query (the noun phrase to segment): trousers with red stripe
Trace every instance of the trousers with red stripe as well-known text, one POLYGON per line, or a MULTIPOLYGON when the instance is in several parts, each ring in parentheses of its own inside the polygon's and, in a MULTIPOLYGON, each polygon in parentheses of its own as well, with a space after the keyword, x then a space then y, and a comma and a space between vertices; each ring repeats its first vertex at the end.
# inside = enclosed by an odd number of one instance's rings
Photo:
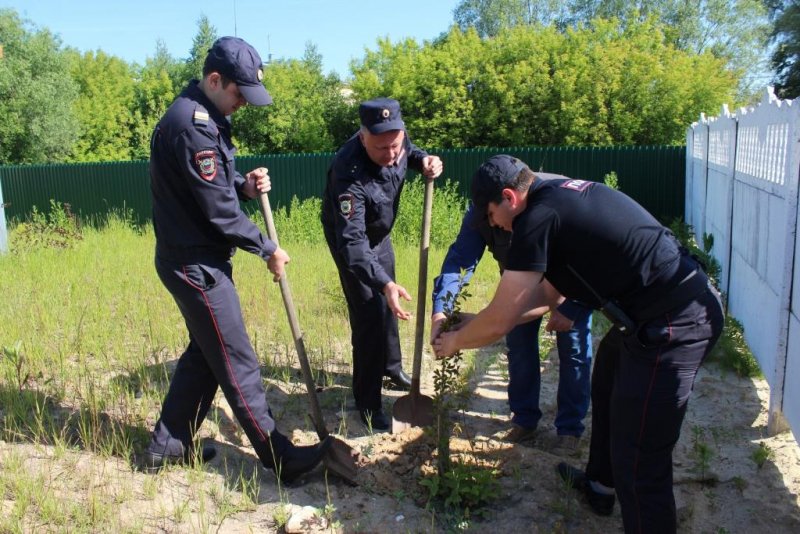
POLYGON ((172 295, 180 310, 189 332, 189 344, 179 360, 164 401, 160 418, 153 431, 149 449, 160 454, 180 456, 191 449, 195 433, 205 418, 218 388, 221 388, 235 416, 251 442, 257 455, 265 465, 271 466, 273 456, 268 437, 275 427, 265 394, 258 360, 245 329, 239 298, 232 279, 232 266, 230 260, 214 258, 197 263, 185 264, 169 261, 156 257, 156 270, 162 282, 172 295))
POLYGON ((676 511, 673 490, 672 451, 678 439, 697 371, 721 333, 724 317, 718 295, 712 288, 685 305, 642 325, 635 334, 626 337, 613 327, 598 346, 592 377, 592 430, 589 459, 586 469, 586 478, 614 488, 619 498, 625 533, 674 533, 677 528, 676 511))

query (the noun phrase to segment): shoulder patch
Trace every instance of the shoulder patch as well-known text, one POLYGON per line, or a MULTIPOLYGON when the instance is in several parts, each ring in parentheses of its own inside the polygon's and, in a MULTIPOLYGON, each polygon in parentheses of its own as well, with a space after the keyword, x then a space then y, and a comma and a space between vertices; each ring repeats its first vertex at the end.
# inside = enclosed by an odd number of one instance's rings
POLYGON ((349 219, 353 215, 354 211, 354 199, 353 195, 348 193, 349 194, 342 194, 338 196, 338 200, 340 212, 345 218, 349 219))
POLYGON ((207 123, 209 120, 209 114, 206 112, 199 109, 198 109, 194 111, 193 119, 195 123, 201 122, 199 123, 207 123))
POLYGON ((568 180, 559 187, 579 192, 581 192, 585 190, 593 184, 594 182, 582 180, 568 180))
POLYGON ((203 179, 207 181, 211 181, 215 178, 217 171, 216 152, 213 150, 203 150, 195 153, 194 158, 195 164, 198 172, 203 179))

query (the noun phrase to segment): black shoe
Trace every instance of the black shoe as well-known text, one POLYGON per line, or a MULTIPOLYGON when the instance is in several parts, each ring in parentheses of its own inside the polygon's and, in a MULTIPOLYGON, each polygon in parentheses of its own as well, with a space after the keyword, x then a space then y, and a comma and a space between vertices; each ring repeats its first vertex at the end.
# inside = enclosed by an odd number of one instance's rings
POLYGON ((197 458, 194 450, 189 450, 184 456, 167 455, 147 450, 143 455, 139 463, 139 467, 144 471, 153 473, 157 472, 167 465, 181 465, 186 464, 193 465, 197 463, 208 463, 216 457, 217 452, 215 447, 211 445, 203 445, 200 452, 200 458, 197 458))
POLYGON ((591 488, 584 471, 578 469, 571 466, 564 462, 557 464, 557 472, 561 479, 572 488, 584 494, 591 508, 597 515, 608 516, 612 514, 615 501, 615 494, 608 495, 597 492, 591 488))
POLYGON ((282 482, 287 484, 293 482, 300 476, 314 469, 320 462, 330 447, 333 441, 331 436, 326 436, 326 438, 316 445, 310 446, 298 446, 292 445, 277 458, 277 468, 272 468, 276 472, 282 482))
POLYGON ((374 431, 388 431, 391 426, 391 420, 386 416, 382 410, 359 410, 360 417, 363 423, 374 431))
POLYGON ((389 389, 397 390, 402 391, 410 391, 412 383, 411 377, 402 370, 402 369, 394 373, 387 375, 389 389))

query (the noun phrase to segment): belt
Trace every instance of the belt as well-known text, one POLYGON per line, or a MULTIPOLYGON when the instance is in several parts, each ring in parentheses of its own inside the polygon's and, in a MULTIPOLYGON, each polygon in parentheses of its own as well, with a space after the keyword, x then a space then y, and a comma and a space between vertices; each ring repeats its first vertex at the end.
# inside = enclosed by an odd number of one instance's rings
POLYGON ((641 325, 650 321, 694 300, 696 297, 708 290, 710 286, 708 278, 701 268, 698 267, 690 273, 673 288, 668 292, 659 297, 652 300, 647 304, 638 308, 630 310, 629 313, 636 323, 641 325))
POLYGON ((235 251, 235 248, 225 247, 202 246, 194 247, 174 247, 161 243, 157 243, 156 248, 156 255, 161 258, 169 261, 173 261, 181 263, 192 263, 205 260, 219 260, 226 261, 230 259, 235 251))

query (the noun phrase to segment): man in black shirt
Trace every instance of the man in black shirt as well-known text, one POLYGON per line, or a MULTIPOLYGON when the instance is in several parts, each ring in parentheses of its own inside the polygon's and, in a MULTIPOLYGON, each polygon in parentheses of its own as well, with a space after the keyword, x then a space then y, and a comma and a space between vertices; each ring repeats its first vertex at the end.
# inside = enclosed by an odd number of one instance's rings
MULTIPOLYGON (((472 197, 478 213, 487 217, 491 225, 514 231, 505 270, 492 302, 460 330, 439 335, 434 345, 437 357, 446 357, 461 349, 484 346, 508 332, 527 309, 554 307, 564 296, 605 312, 614 325, 598 346, 592 378, 592 431, 589 460, 585 472, 563 463, 558 466, 559 475, 585 495, 595 512, 608 516, 613 510, 615 492, 619 498, 626 533, 675 532, 677 527, 672 482, 672 450, 678 438, 697 370, 719 336, 724 318, 718 293, 711 287, 700 265, 682 249, 672 234, 631 198, 602 184, 577 180, 539 180, 521 160, 503 154, 490 159, 479 168, 472 180, 472 197)), ((562 330, 571 325, 551 320, 548 329, 562 330)))

